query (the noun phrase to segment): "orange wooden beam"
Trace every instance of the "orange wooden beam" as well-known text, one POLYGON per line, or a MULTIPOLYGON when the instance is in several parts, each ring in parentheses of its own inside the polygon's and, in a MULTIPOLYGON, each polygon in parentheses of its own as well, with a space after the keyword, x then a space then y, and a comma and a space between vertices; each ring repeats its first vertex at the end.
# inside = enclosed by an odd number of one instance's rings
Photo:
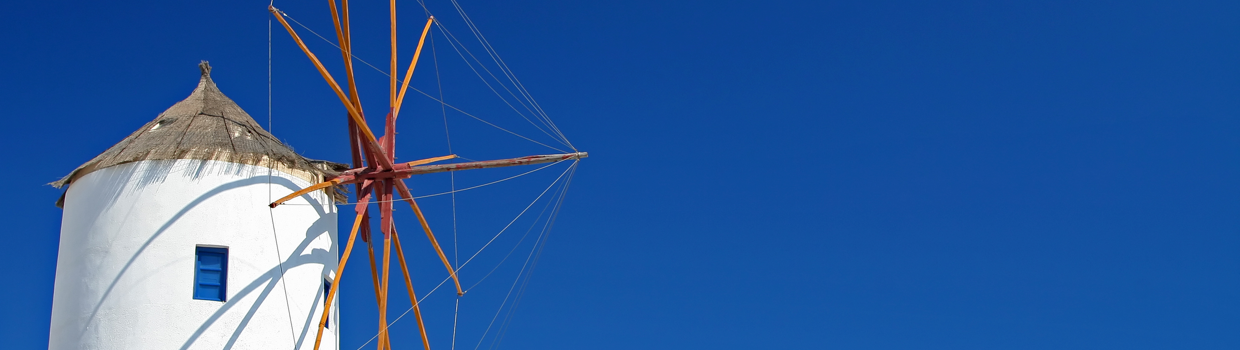
POLYGON ((407 187, 401 179, 394 179, 396 187, 403 200, 408 202, 413 210, 428 238, 450 274, 455 284, 458 296, 465 294, 460 285, 458 277, 456 272, 447 258, 436 239, 423 214, 407 187))
POLYGON ((298 45, 307 55, 323 77, 337 95, 340 100, 345 104, 351 118, 357 123, 358 129, 365 137, 362 143, 375 155, 372 161, 377 163, 381 168, 390 169, 392 165, 390 160, 377 142, 377 139, 365 122, 360 110, 357 109, 350 98, 346 96, 343 90, 326 69, 318 58, 312 53, 280 13, 280 11, 272 6, 269 6, 269 10, 282 24, 290 34, 298 45))
MULTIPOLYGON (((336 21, 339 45, 342 53, 348 85, 350 100, 360 116, 361 122, 351 122, 356 128, 359 124, 363 127, 369 129, 365 121, 365 116, 364 109, 360 101, 359 91, 355 81, 355 75, 353 62, 351 32, 351 19, 348 0, 341 0, 341 10, 338 21, 336 21)), ((373 159, 379 156, 382 152, 374 153, 377 149, 365 141, 362 141, 360 152, 367 159, 372 159, 368 162, 373 166, 380 164, 386 164, 386 162, 378 162, 373 159)), ((334 11, 335 0, 329 0, 334 11)), ((356 137, 357 133, 352 133, 351 136, 356 137)), ((336 12, 333 12, 333 16, 336 16, 336 12)))
POLYGON ((342 4, 343 10, 343 24, 340 14, 337 10, 335 0, 329 0, 329 5, 333 19, 334 26, 345 65, 347 82, 351 101, 354 105, 364 116, 357 91, 352 66, 351 41, 348 10, 348 0, 343 0, 342 4))
POLYGON ((390 238, 384 240, 383 272, 381 286, 382 291, 380 300, 379 311, 380 336, 379 349, 390 348, 390 338, 387 329, 388 289, 390 278, 390 268, 392 241, 390 238))
MULTIPOLYGON (((395 119, 399 113, 401 105, 417 63, 419 59, 425 40, 434 21, 433 15, 428 20, 425 26, 409 67, 406 73, 405 78, 399 93, 395 98, 395 102, 393 106, 392 118, 395 119)), ((395 70, 392 75, 395 76, 395 70)))
POLYGON ((351 18, 349 11, 348 0, 341 0, 341 11, 343 35, 345 52, 347 53, 345 67, 349 82, 351 98, 363 120, 365 120, 354 78, 354 73, 352 61, 353 55, 352 56, 351 24, 350 26, 351 18))
POLYGON ((381 304, 381 292, 379 279, 377 269, 377 265, 374 254, 373 243, 374 236, 372 235, 365 236, 366 240, 371 273, 372 277, 372 283, 375 294, 377 306, 381 304))
POLYGON ((428 338, 420 311, 420 306, 413 288, 410 274, 405 261, 402 247, 395 228, 393 228, 391 236, 395 244, 397 256, 401 267, 413 310, 424 346, 424 350, 430 350, 430 347, 428 338))
POLYGON ((391 47, 390 58, 389 91, 389 107, 394 107, 396 104, 396 87, 397 65, 397 52, 396 11, 396 0, 390 0, 390 43, 391 47))
POLYGON ((339 184, 342 179, 335 179, 315 184, 301 190, 296 191, 269 204, 272 209, 279 205, 292 199, 311 192, 339 184))
POLYGON ((459 157, 454 154, 450 155, 430 158, 408 162, 403 164, 406 166, 414 166, 427 164, 445 160, 454 159, 459 157))
POLYGON ((336 277, 328 294, 325 301, 326 305, 319 324, 313 349, 318 350, 320 346, 324 329, 327 323, 332 302, 341 284, 340 282, 343 276, 344 269, 347 263, 352 251, 358 231, 362 224, 366 208, 365 204, 370 200, 368 195, 359 200, 361 211, 356 218, 345 249, 337 269, 336 277))
MULTIPOLYGON (((582 159, 588 157, 588 153, 584 152, 573 153, 531 156, 516 158, 496 160, 467 162, 432 165, 415 166, 405 169, 399 169, 395 172, 401 173, 401 177, 442 172, 489 168, 542 164, 561 161, 582 159)), ((357 173, 354 169, 344 172, 347 174, 357 173)))
MULTIPOLYGON (((343 14, 343 25, 341 15, 337 10, 335 0, 329 0, 329 6, 333 18, 333 22, 345 67, 350 99, 354 106, 361 115, 361 119, 365 121, 365 115, 360 100, 354 76, 351 48, 350 20, 347 0, 342 0, 343 14)), ((354 159, 355 167, 363 167, 360 158, 363 154, 368 158, 373 158, 373 153, 364 147, 359 150, 357 146, 358 131, 355 129, 357 124, 351 117, 349 121, 350 133, 350 146, 354 159)), ((361 184, 355 186, 360 190, 361 184)))

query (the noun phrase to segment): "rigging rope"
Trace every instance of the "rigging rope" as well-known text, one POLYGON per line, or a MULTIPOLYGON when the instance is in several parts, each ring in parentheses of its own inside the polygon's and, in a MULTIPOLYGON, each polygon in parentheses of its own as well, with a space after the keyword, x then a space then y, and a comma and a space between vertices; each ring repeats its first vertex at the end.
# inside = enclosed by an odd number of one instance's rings
POLYGON ((451 350, 455 350, 456 337, 457 333, 457 320, 458 320, 457 316, 459 313, 459 303, 462 296, 457 296, 456 300, 454 312, 454 318, 452 338, 451 345, 451 350))
MULTIPOLYGON (((432 34, 431 38, 432 56, 441 107, 442 118, 444 125, 445 137, 448 148, 448 154, 454 154, 452 147, 448 121, 447 119, 446 108, 442 102, 444 100, 442 84, 437 57, 437 53, 434 36, 432 34)), ((459 270, 459 254, 458 233, 455 179, 455 172, 449 172, 450 180, 450 190, 454 192, 451 195, 453 226, 453 270, 459 270)), ((452 333, 451 350, 455 350, 456 335, 459 317, 459 303, 462 296, 458 295, 455 302, 453 325, 452 333)), ((424 8, 429 16, 429 10, 424 8)))
MULTIPOLYGON (((473 289, 498 269, 521 244, 549 208, 553 208, 533 244, 531 251, 500 306, 475 348, 479 347, 511 296, 512 303, 492 342, 491 347, 497 347, 511 324, 514 312, 523 297, 535 267, 546 244, 553 222, 557 218, 578 163, 574 162, 510 222, 468 259, 460 265, 457 234, 456 193, 495 184, 538 171, 559 163, 555 162, 527 172, 496 181, 456 190, 454 174, 450 173, 450 191, 414 197, 418 199, 448 194, 452 194, 454 256, 453 263, 457 272, 475 259, 519 219, 552 188, 564 180, 527 231, 508 254, 489 272, 468 289, 473 289), (515 297, 512 293, 519 283, 515 297)), ((453 48, 476 76, 511 109, 536 129, 557 142, 573 150, 577 150, 514 74, 456 0, 451 1, 464 22, 503 75, 512 86, 512 90, 501 80, 458 39, 435 18, 436 23, 453 48), (490 81, 482 76, 470 61, 462 54, 462 50, 539 123, 535 123, 494 88, 490 81)), ((451 138, 445 109, 450 108, 482 123, 539 145, 564 153, 568 152, 501 127, 445 102, 437 58, 434 36, 432 34, 432 54, 435 63, 436 79, 439 94, 438 99, 417 88, 410 87, 423 96, 440 103, 449 154, 452 153, 451 138)), ((268 106, 269 121, 267 129, 271 130, 271 24, 269 19, 268 106)), ((455 350, 460 299, 458 295, 455 306, 451 349, 455 350)), ((334 47, 341 48, 282 11, 282 15, 334 47)), ((359 61, 387 77, 388 73, 350 53, 350 57, 359 61)), ((384 331, 397 322, 413 310, 413 306, 383 327, 384 331)), ((418 300, 418 305, 443 285, 451 275, 418 300)), ((422 0, 417 0, 429 17, 430 11, 422 0)), ((378 338, 377 334, 359 348, 360 349, 378 338)), ((288 302, 287 287, 285 287, 286 308, 288 302)), ((275 229, 275 221, 272 215, 273 233, 275 229)), ((290 331, 293 326, 290 312, 290 331)), ((281 281, 283 278, 283 270, 281 261, 281 281)))
MULTIPOLYGON (((475 258, 488 246, 493 242, 524 214, 534 203, 534 201, 524 209, 498 233, 481 248, 461 265, 462 269, 465 266, 475 258)), ((577 165, 579 160, 575 160, 574 163, 569 166, 556 180, 535 199, 535 202, 543 196, 560 179, 577 165)))
MULTIPOLYGON (((434 97, 421 90, 414 87, 409 87, 409 89, 459 112, 465 115, 490 126, 518 137, 545 147, 564 153, 569 153, 569 152, 543 143, 499 126, 474 115, 434 97)), ((296 24, 337 49, 343 51, 341 48, 313 30, 301 23, 285 12, 280 10, 281 15, 291 20, 296 24)), ((390 74, 351 53, 350 57, 359 61, 385 76, 390 76, 390 74)), ((403 82, 403 80, 398 78, 398 82, 403 82)), ((570 143, 565 143, 571 147, 570 143)))
MULTIPOLYGON (((457 46, 458 40, 447 31, 440 24, 436 27, 449 39, 449 43, 475 75, 502 101, 516 113, 538 130, 546 135, 571 148, 571 145, 544 130, 533 122, 515 107, 494 88, 477 70, 461 52, 462 49, 477 61, 477 58, 471 53, 462 44, 459 50, 457 46), (457 43, 452 42, 455 40, 457 43)), ((494 79, 499 82, 497 78, 483 65, 479 61, 479 67, 489 74, 494 79)), ((517 97, 508 89, 506 85, 501 84, 501 87, 505 89, 511 95, 515 98, 517 97)), ((526 105, 519 100, 516 101, 528 110, 532 114, 536 113, 528 109, 526 105)))
MULTIPOLYGON (((576 168, 578 161, 574 161, 556 180, 527 206, 525 210, 521 211, 513 221, 514 222, 518 219, 534 204, 540 199, 567 174, 575 173, 570 171, 576 168)), ((500 235, 512 224, 511 222, 502 230, 489 242, 480 249, 456 270, 458 274, 467 265, 484 250, 500 235)), ((429 292, 418 299, 418 305, 422 304, 431 295, 453 277, 449 276, 437 285, 429 292)), ((397 317, 387 324, 382 330, 386 330, 399 321, 414 309, 411 306, 397 317)), ((361 349, 377 338, 379 334, 377 333, 356 349, 361 349)), ((562 201, 564 197, 562 195, 558 198, 562 201)), ((556 205, 556 209, 562 206, 556 205)))
POLYGON ((497 52, 465 12, 456 0, 451 0, 454 6, 472 32, 488 53, 501 71, 519 91, 542 116, 548 127, 560 135, 570 148, 577 150, 567 140, 550 119, 542 108, 536 102, 528 91, 515 76, 515 75, 502 59, 497 52))
MULTIPOLYGON (((497 85, 498 84, 524 108, 538 119, 540 115, 529 107, 527 104, 521 101, 521 97, 516 96, 513 92, 494 75, 480 60, 478 60, 476 56, 466 48, 464 44, 441 25, 439 27, 442 32, 444 32, 445 36, 452 40, 450 43, 454 41, 459 44, 464 51, 472 58, 478 63, 479 67, 483 69, 483 71, 487 72, 489 76, 496 81, 497 85)), ((490 83, 484 78, 470 65, 471 70, 473 70, 478 77, 486 83, 491 90, 496 93, 498 97, 499 97, 507 103, 506 99, 491 87, 490 83)), ((524 114, 517 110, 509 104, 510 108, 513 108, 515 112, 516 112, 524 118, 525 118, 524 114)), ((468 64, 469 60, 462 55, 461 54, 461 58, 468 64)), ((539 121, 550 128, 545 121, 539 118, 539 121)), ((542 131, 541 127, 539 131, 542 131)), ((525 120, 529 121, 528 119, 525 120)), ((543 131, 545 133, 547 132, 543 131)), ((568 144, 565 145, 568 146, 568 144)))
MULTIPOLYGON (((457 193, 495 184, 506 181, 532 173, 563 162, 565 160, 560 160, 543 166, 539 168, 506 178, 470 187, 444 192, 419 196, 415 196, 414 199, 419 199, 457 193)), ((376 203, 399 202, 404 201, 404 199, 392 199, 394 200, 378 201, 369 201, 369 203, 378 204, 376 203)), ((310 205, 312 204, 289 203, 288 202, 280 204, 281 206, 288 205, 310 205)), ((358 203, 356 202, 349 202, 345 203, 340 203, 340 205, 353 205, 358 203)))
POLYGON ((560 193, 560 198, 556 203, 556 207, 549 218, 544 224, 544 231, 546 236, 538 247, 529 271, 526 275, 526 279, 509 309, 509 312, 504 324, 502 324, 499 332, 493 342, 492 348, 497 348, 508 330, 516 310, 523 298, 526 290, 532 277, 533 271, 536 267, 545 248, 555 221, 559 214, 569 187, 575 174, 576 167, 574 167, 564 185, 564 189, 560 193))
MULTIPOLYGON (((534 221, 527 230, 514 246, 504 257, 501 261, 486 274, 471 286, 465 289, 466 293, 474 288, 485 280, 499 268, 516 250, 521 244, 532 230, 533 228, 537 226, 538 221, 534 221)), ((548 201, 547 205, 542 210, 537 217, 541 218, 544 213, 549 209, 553 201, 548 201)), ((559 193, 561 189, 557 189, 555 193, 559 193)))
MULTIPOLYGON (((557 214, 571 179, 571 174, 559 191, 560 198, 555 201, 556 205, 556 209, 544 224, 544 228, 536 239, 530 253, 518 273, 518 274, 493 318, 474 349, 478 349, 501 312, 518 283, 522 285, 508 310, 505 320, 501 325, 501 329, 506 329, 517 305, 527 286, 534 267, 531 263, 531 259, 536 255, 540 255, 547 238, 549 225, 552 221, 554 216, 557 214), (525 281, 522 282, 521 276, 525 276, 525 281), (528 266, 528 274, 526 271, 528 266)), ((491 348, 495 347, 496 343, 502 335, 497 330, 497 335, 493 340, 491 348)), ((575 167, 570 167, 570 170, 575 169, 575 167)))
MULTIPOLYGON (((296 346, 296 333, 292 318, 287 284, 284 280, 285 275, 285 271, 283 267, 283 256, 280 250, 280 245, 278 239, 278 234, 273 209, 268 208, 276 254, 276 259, 280 274, 278 280, 272 283, 279 283, 282 287, 286 309, 286 314, 288 318, 292 343, 296 346)), ((271 20, 269 16, 268 21, 268 99, 268 132, 272 131, 272 25, 271 20)), ((268 187, 268 202, 272 201, 272 177, 273 169, 268 169, 267 181, 268 187)))
MULTIPOLYGON (((456 49, 454 41, 460 45, 479 65, 485 71, 525 108, 538 119, 540 112, 542 119, 538 120, 556 133, 559 137, 551 135, 536 125, 531 121, 522 113, 514 107, 501 95, 491 86, 489 82, 478 73, 464 56, 461 54, 462 59, 466 62, 479 78, 504 102, 524 119, 536 128, 561 143, 576 151, 576 149, 559 130, 550 119, 545 112, 537 102, 533 100, 532 96, 516 78, 514 73, 507 66, 489 43, 464 12, 463 8, 454 0, 452 2, 457 11, 467 23, 471 31, 484 47, 498 67, 530 103, 538 112, 533 111, 514 94, 474 55, 440 23, 438 19, 434 20, 442 32, 450 39, 449 43, 456 49)), ((419 5, 421 6, 429 17, 431 13, 422 0, 418 0, 419 5)), ((458 55, 461 55, 458 49, 458 55)))
MULTIPOLYGON (((513 290, 516 286, 525 272, 527 265, 528 267, 530 256, 531 258, 535 250, 531 250, 531 252, 527 259, 519 271, 516 278, 496 312, 492 319, 485 330, 479 341, 475 347, 475 350, 477 350, 485 339, 490 330, 494 324, 495 321, 503 310, 513 290)), ((538 241, 537 239, 535 242, 535 247, 537 247, 538 241)), ((539 240, 543 237, 540 233, 539 240)))

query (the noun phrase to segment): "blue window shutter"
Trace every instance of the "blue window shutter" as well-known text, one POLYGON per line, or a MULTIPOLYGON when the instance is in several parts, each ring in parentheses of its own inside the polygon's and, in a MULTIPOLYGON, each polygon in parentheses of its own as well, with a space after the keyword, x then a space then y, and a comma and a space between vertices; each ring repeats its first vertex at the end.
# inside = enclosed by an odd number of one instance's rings
POLYGON ((325 310, 328 310, 328 319, 323 328, 330 328, 331 321, 330 314, 330 304, 328 304, 328 298, 332 285, 331 281, 324 279, 324 302, 325 310))
POLYGON ((194 289, 193 298, 201 300, 226 301, 227 268, 227 248, 197 247, 196 251, 194 289))

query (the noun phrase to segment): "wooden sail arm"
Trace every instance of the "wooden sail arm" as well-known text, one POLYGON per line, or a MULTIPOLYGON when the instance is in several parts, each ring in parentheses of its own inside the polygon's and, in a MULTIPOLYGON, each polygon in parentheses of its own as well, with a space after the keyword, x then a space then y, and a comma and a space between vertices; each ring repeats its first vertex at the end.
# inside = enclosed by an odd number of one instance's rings
POLYGON ((420 310, 420 306, 411 283, 411 278, 404 256, 401 244, 399 240, 399 236, 395 228, 393 228, 391 237, 394 242, 397 257, 404 276, 404 280, 406 285, 413 311, 425 350, 430 350, 429 342, 423 319, 420 310))
POLYGON ((292 199, 312 192, 318 190, 337 185, 341 183, 343 179, 337 178, 324 182, 318 183, 292 193, 277 200, 268 205, 269 207, 274 208, 279 205, 292 199))
POLYGON ((460 285, 459 279, 455 270, 447 258, 440 245, 434 235, 425 217, 408 188, 404 183, 402 179, 396 179, 395 182, 397 192, 403 200, 409 203, 430 242, 453 279, 458 296, 465 295, 460 285))
POLYGON ((391 47, 390 54, 390 69, 391 73, 389 75, 389 107, 392 107, 396 106, 396 88, 397 66, 397 24, 396 17, 397 13, 396 8, 396 0, 390 0, 390 43, 391 47))
POLYGON ((341 173, 338 178, 344 179, 343 183, 350 183, 363 179, 371 179, 375 180, 390 178, 404 179, 416 175, 463 170, 504 167, 539 164, 570 160, 575 160, 588 157, 588 153, 584 152, 547 155, 540 155, 498 160, 480 161, 435 165, 419 165, 431 162, 455 158, 455 155, 446 156, 396 164, 393 170, 376 171, 372 168, 356 168, 341 173))
POLYGON ((404 166, 409 166, 409 167, 421 165, 447 160, 458 158, 458 156, 454 154, 449 155, 430 158, 403 163, 404 166))
POLYGON ((402 174, 415 175, 464 170, 474 169, 491 168, 548 163, 569 160, 583 159, 588 157, 588 152, 578 152, 574 153, 547 155, 539 155, 508 159, 483 161, 455 163, 449 164, 435 165, 413 166, 407 169, 398 169, 394 171, 402 174))
MULTIPOLYGON (((381 328, 379 333, 381 341, 379 349, 391 350, 387 324, 388 292, 391 273, 390 267, 391 257, 392 239, 384 239, 383 265, 380 286, 382 292, 379 302, 379 324, 381 328)), ((386 203, 380 202, 380 210, 386 212, 384 216, 387 222, 386 226, 388 229, 383 233, 390 233, 395 224, 391 222, 391 202, 386 202, 390 197, 390 184, 385 192, 383 197, 386 203)))
POLYGON ((312 62, 326 81, 346 107, 350 116, 357 124, 357 128, 362 134, 364 147, 374 155, 371 161, 381 169, 391 169, 393 165, 391 160, 380 146, 376 137, 367 125, 361 113, 335 80, 326 69, 321 62, 309 49, 284 18, 279 9, 269 5, 269 10, 285 28, 290 34, 298 45, 312 62))
POLYGON ((341 280, 343 276, 344 269, 349 259, 358 231, 363 225, 363 220, 366 216, 365 213, 370 196, 366 195, 361 198, 358 206, 359 212, 352 227, 350 235, 336 271, 336 277, 329 290, 326 297, 324 310, 319 323, 313 349, 318 350, 320 346, 324 329, 329 319, 332 302, 341 284, 341 280))
POLYGON ((346 171, 334 179, 308 187, 281 198, 268 205, 273 208, 287 201, 310 192, 334 185, 353 183, 366 179, 393 178, 407 178, 413 175, 465 170, 539 164, 561 161, 588 158, 588 152, 578 152, 574 153, 531 156, 507 159, 458 163, 438 165, 422 165, 445 160, 457 158, 456 154, 431 158, 404 163, 396 164, 394 171, 383 171, 377 172, 370 168, 359 168, 346 171))
POLYGON ((396 164, 392 171, 375 171, 371 168, 358 168, 345 171, 341 173, 340 178, 346 178, 345 183, 349 183, 354 178, 360 179, 365 178, 375 179, 386 178, 406 178, 415 175, 464 170, 516 166, 548 163, 561 161, 588 158, 588 152, 576 152, 563 154, 541 155, 495 160, 467 162, 437 165, 421 165, 442 160, 457 158, 457 156, 452 155, 396 164))
POLYGON ((364 119, 364 112, 362 109, 354 77, 354 72, 352 62, 350 25, 348 0, 342 0, 342 11, 338 13, 335 0, 330 0, 329 5, 338 41, 338 46, 341 49, 350 96, 350 102, 352 102, 364 119))
MULTIPOLYGON (((348 174, 342 174, 342 176, 327 181, 312 185, 304 189, 296 191, 269 204, 269 207, 273 208, 288 201, 305 194, 332 186, 339 185, 343 183, 353 183, 357 181, 358 177, 348 174)), ((414 166, 457 158, 457 154, 430 158, 404 163, 401 165, 408 166, 414 166)))
MULTIPOLYGON (((422 51, 425 40, 434 21, 434 17, 430 16, 425 26, 420 38, 410 65, 406 72, 404 80, 398 94, 394 93, 391 119, 394 120, 398 117, 402 103, 413 73, 422 51)), ((392 78, 392 86, 395 87, 395 71, 393 71, 392 78)), ((393 53, 396 47, 393 43, 393 53)), ((395 66, 395 61, 393 61, 393 69, 395 66)))

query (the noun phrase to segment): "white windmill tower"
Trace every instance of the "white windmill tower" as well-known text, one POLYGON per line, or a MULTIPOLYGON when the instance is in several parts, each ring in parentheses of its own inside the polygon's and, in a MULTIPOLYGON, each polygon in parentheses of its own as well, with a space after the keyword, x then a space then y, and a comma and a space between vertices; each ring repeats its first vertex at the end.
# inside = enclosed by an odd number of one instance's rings
MULTIPOLYGON (((338 263, 337 216, 333 194, 315 190, 274 211, 267 206, 276 199, 338 174, 344 165, 302 158, 261 127, 213 84, 208 63, 201 63, 201 80, 190 96, 53 185, 68 187, 60 203, 64 209, 56 274, 49 349, 267 349, 310 348, 315 345, 302 341, 315 332, 325 303, 325 287, 331 283, 338 263)), ((331 315, 322 349, 337 349, 336 315, 331 315)))

